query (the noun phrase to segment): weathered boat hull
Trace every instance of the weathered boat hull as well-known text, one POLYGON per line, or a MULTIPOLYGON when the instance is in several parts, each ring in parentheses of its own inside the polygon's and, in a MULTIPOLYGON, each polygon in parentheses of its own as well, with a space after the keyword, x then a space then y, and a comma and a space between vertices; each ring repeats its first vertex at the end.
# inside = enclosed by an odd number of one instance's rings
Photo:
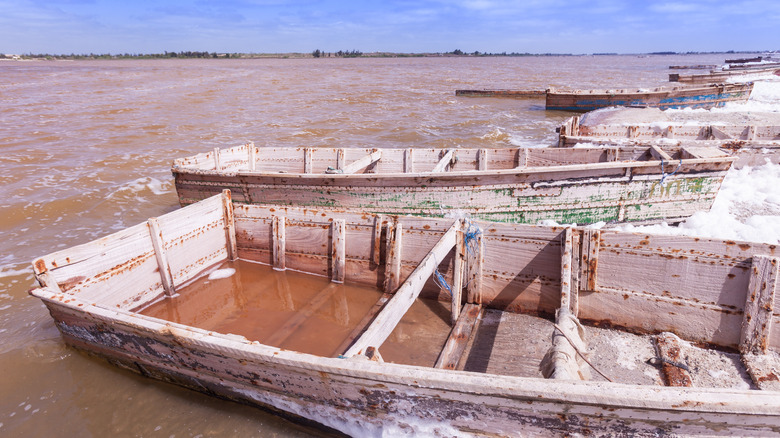
POLYGON ((376 362, 312 357, 195 329, 179 327, 95 307, 77 300, 64 302, 51 297, 46 304, 67 342, 145 376, 174 383, 205 393, 302 417, 353 436, 403 435, 546 436, 664 436, 697 435, 720 436, 767 436, 780 433, 778 393, 667 388, 652 388, 590 382, 545 381, 439 370, 376 362))
POLYGON ((758 75, 772 74, 776 75, 780 74, 780 67, 776 66, 768 66, 770 67, 742 68, 735 68, 727 70, 714 71, 704 74, 693 74, 689 75, 673 74, 669 74, 669 82, 675 82, 689 84, 708 84, 721 83, 730 79, 743 77, 747 78, 758 75))
MULTIPOLYGON (((213 154, 204 154, 175 163, 172 170, 180 203, 186 205, 217 194, 223 189, 230 189, 236 202, 317 207, 341 207, 376 213, 440 216, 454 212, 462 212, 484 220, 532 224, 542 220, 553 220, 564 223, 679 221, 697 211, 709 209, 732 159, 725 156, 700 158, 690 155, 664 160, 651 157, 651 161, 637 161, 646 150, 609 150, 601 148, 569 150, 550 149, 487 150, 486 155, 504 157, 499 169, 479 171, 478 150, 457 150, 458 161, 453 170, 439 173, 421 172, 403 173, 404 150, 383 150, 381 165, 388 166, 373 173, 351 174, 298 173, 302 170, 293 157, 305 155, 302 149, 256 149, 257 154, 266 154, 264 167, 289 169, 284 173, 246 169, 246 148, 256 148, 250 145, 220 151, 223 164, 231 156, 235 165, 222 164, 219 170, 213 169, 213 154), (623 157, 628 161, 606 161, 623 157)), ((339 153, 336 149, 319 149, 314 152, 325 162, 339 153)), ((438 156, 438 150, 421 150, 414 153, 438 156)), ((359 156, 368 151, 348 148, 347 153, 359 156)))
POLYGON ((747 101, 753 88, 752 82, 742 84, 723 84, 695 87, 660 88, 646 91, 617 90, 599 91, 594 90, 586 91, 582 90, 568 91, 547 90, 546 97, 546 109, 553 110, 584 112, 612 106, 636 106, 657 107, 663 109, 692 108, 711 108, 721 106, 728 102, 734 102, 747 101))
POLYGON ((591 146, 613 147, 617 145, 637 147, 655 145, 683 147, 687 146, 701 151, 709 148, 714 153, 719 153, 718 149, 728 150, 737 159, 733 167, 756 166, 761 165, 768 161, 774 163, 780 163, 780 126, 730 125, 706 125, 674 124, 670 122, 653 122, 649 119, 647 124, 629 124, 613 123, 582 125, 578 115, 566 120, 559 129, 558 147, 591 146))
MULTIPOLYGON (((780 317, 773 308, 779 266, 774 245, 581 229, 478 222, 482 234, 472 255, 466 242, 452 238, 460 220, 407 217, 384 218, 355 212, 231 204, 228 194, 189 206, 104 238, 34 260, 34 272, 42 287, 29 292, 44 301, 66 342, 144 375, 180 384, 206 393, 286 412, 355 436, 388 434, 512 436, 521 435, 656 436, 660 435, 765 436, 780 434, 780 398, 775 390, 680 388, 595 381, 557 380, 444 369, 372 361, 362 353, 350 354, 359 345, 382 345, 382 339, 373 338, 377 328, 389 334, 386 317, 403 306, 411 284, 417 283, 418 292, 439 297, 442 289, 420 272, 421 266, 438 269, 448 279, 457 271, 472 279, 464 286, 466 304, 544 314, 564 306, 585 320, 641 332, 675 331, 691 341, 738 349, 746 356, 777 351, 780 317), (176 292, 215 265, 239 258, 364 284, 379 284, 406 279, 401 287, 385 286, 392 298, 341 357, 323 357, 274 347, 236 335, 224 334, 140 314, 138 310, 176 292), (456 255, 436 258, 440 247, 455 246, 456 255), (473 259, 462 272, 455 256, 473 259), (285 241, 284 222, 291 238, 285 241)), ((755 375, 755 384, 777 383, 777 375, 755 375)))

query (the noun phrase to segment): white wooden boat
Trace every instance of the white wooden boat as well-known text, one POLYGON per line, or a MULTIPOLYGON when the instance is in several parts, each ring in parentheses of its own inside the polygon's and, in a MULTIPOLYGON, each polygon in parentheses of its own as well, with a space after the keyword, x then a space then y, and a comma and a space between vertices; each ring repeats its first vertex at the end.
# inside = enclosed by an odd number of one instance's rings
MULTIPOLYGON (((753 82, 744 83, 711 83, 704 85, 672 87, 659 87, 651 89, 580 90, 567 90, 547 89, 546 94, 546 110, 555 110, 585 112, 613 106, 632 106, 653 107, 663 109, 698 108, 710 108, 722 106, 729 102, 743 102, 748 100, 753 88, 753 82)), ((670 74, 670 82, 674 75, 680 80, 679 75, 670 74)))
POLYGON ((724 149, 737 158, 734 167, 753 166, 764 164, 768 160, 774 163, 780 163, 780 126, 705 124, 676 123, 669 121, 641 123, 609 123, 581 124, 581 116, 575 116, 566 120, 558 130, 559 136, 558 147, 586 146, 590 147, 603 146, 612 147, 619 146, 648 147, 653 145, 665 147, 688 147, 695 148, 703 155, 708 147, 713 154, 720 155, 724 149))
POLYGON ((29 292, 44 301, 66 342, 138 373, 225 398, 265 407, 355 436, 402 435, 483 436, 775 436, 780 434, 780 371, 777 299, 778 253, 775 245, 705 239, 448 219, 374 215, 335 210, 232 204, 228 192, 100 239, 39 258, 32 263, 40 287, 29 292), (248 282, 253 270, 264 270, 266 276, 311 272, 333 282, 318 293, 279 288, 295 311, 259 307, 267 300, 248 301, 245 294, 270 287, 248 282), (150 306, 195 298, 209 281, 224 293, 207 296, 205 317, 191 325, 175 321, 178 310, 169 311, 170 319, 143 314, 150 306), (222 312, 234 304, 253 325, 282 314, 289 316, 275 331, 250 335, 201 327, 207 318, 238 318, 222 312), (333 307, 349 322, 346 335, 334 338, 325 331, 305 330, 318 307, 333 307), (342 287, 359 284, 375 287, 377 300, 355 316, 356 300, 330 299, 342 287), (279 347, 280 339, 306 337, 336 346, 332 354, 315 354, 279 347), (232 266, 239 271, 228 279, 206 280, 210 270, 232 266), (429 314, 410 325, 408 319, 416 308, 429 314), (406 352, 414 350, 429 355, 417 362, 406 352))
POLYGON ((631 147, 566 149, 550 148, 490 149, 404 149, 257 147, 252 143, 175 160, 172 169, 180 203, 186 205, 230 189, 236 202, 248 203, 347 208, 376 213, 440 216, 459 211, 480 219, 532 224, 542 220, 554 220, 560 223, 641 222, 678 221, 700 210, 708 210, 733 159, 728 154, 690 148, 631 147))

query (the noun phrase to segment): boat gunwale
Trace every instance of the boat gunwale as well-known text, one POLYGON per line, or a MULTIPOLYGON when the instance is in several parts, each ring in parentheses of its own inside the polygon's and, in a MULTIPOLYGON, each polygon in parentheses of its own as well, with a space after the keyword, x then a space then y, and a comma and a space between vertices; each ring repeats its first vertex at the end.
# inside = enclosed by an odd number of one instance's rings
POLYGON ((272 172, 268 171, 200 169, 183 165, 174 164, 171 170, 175 174, 210 175, 229 177, 261 177, 302 179, 355 180, 363 180, 393 178, 403 179, 422 178, 433 179, 464 178, 472 178, 476 176, 507 176, 527 174, 560 173, 582 170, 606 170, 626 168, 646 168, 676 164, 683 166, 693 166, 703 164, 722 164, 735 162, 739 158, 728 155, 724 152, 723 156, 717 157, 674 159, 670 161, 661 160, 633 161, 610 161, 576 164, 569 164, 549 166, 523 166, 505 169, 456 171, 440 172, 422 172, 364 173, 342 174, 334 173, 272 172))
POLYGON ((721 413, 739 415, 771 415, 780 417, 780 398, 777 391, 655 386, 595 381, 571 381, 500 375, 456 370, 443 370, 412 365, 324 357, 277 348, 248 340, 244 337, 205 330, 144 315, 123 309, 112 309, 82 300, 77 297, 45 287, 31 289, 30 294, 42 300, 48 305, 61 306, 72 312, 122 325, 128 329, 153 334, 161 339, 170 338, 170 344, 193 345, 211 353, 226 354, 231 358, 256 360, 306 370, 383 383, 387 382, 427 390, 500 397, 521 401, 572 404, 605 408, 650 410, 695 413, 721 413))

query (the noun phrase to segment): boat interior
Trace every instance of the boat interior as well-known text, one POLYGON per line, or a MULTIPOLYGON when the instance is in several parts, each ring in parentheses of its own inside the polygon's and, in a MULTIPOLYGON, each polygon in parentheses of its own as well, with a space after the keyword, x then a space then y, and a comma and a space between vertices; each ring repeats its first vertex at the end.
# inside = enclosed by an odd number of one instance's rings
POLYGON ((367 360, 511 376, 619 382, 640 385, 780 390, 780 338, 776 300, 778 256, 774 245, 681 237, 656 236, 576 227, 551 227, 471 221, 466 218, 429 218, 377 215, 335 210, 233 204, 227 192, 99 240, 37 259, 33 265, 39 282, 57 297, 164 320, 178 327, 196 327, 283 349, 343 360, 367 360))
POLYGON ((211 172, 245 174, 324 174, 339 175, 362 174, 386 174, 453 173, 487 171, 491 172, 510 171, 535 168, 549 168, 613 162, 638 163, 663 160, 708 159, 728 156, 715 148, 704 149, 695 147, 661 146, 587 147, 572 149, 551 148, 479 149, 456 148, 448 149, 419 148, 397 149, 343 148, 267 147, 260 148, 251 143, 243 145, 224 149, 216 148, 209 152, 175 160, 173 166, 174 172, 211 172))

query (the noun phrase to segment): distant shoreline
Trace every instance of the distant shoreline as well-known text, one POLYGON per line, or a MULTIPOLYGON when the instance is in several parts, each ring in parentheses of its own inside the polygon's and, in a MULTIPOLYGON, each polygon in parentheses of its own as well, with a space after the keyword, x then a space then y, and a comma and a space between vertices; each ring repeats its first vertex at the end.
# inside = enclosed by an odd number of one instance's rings
POLYGON ((326 52, 316 50, 310 53, 229 53, 207 52, 166 52, 159 54, 26 54, 19 55, 0 54, 0 61, 63 60, 110 60, 133 59, 304 59, 327 58, 395 58, 428 57, 462 57, 466 58, 483 57, 551 57, 582 56, 656 56, 679 55, 704 55, 721 54, 726 55, 764 53, 751 51, 693 52, 661 52, 639 53, 598 53, 582 54, 560 53, 500 53, 478 52, 467 53, 457 50, 452 52, 410 53, 382 52, 373 52, 365 53, 357 51, 348 51, 326 52))

